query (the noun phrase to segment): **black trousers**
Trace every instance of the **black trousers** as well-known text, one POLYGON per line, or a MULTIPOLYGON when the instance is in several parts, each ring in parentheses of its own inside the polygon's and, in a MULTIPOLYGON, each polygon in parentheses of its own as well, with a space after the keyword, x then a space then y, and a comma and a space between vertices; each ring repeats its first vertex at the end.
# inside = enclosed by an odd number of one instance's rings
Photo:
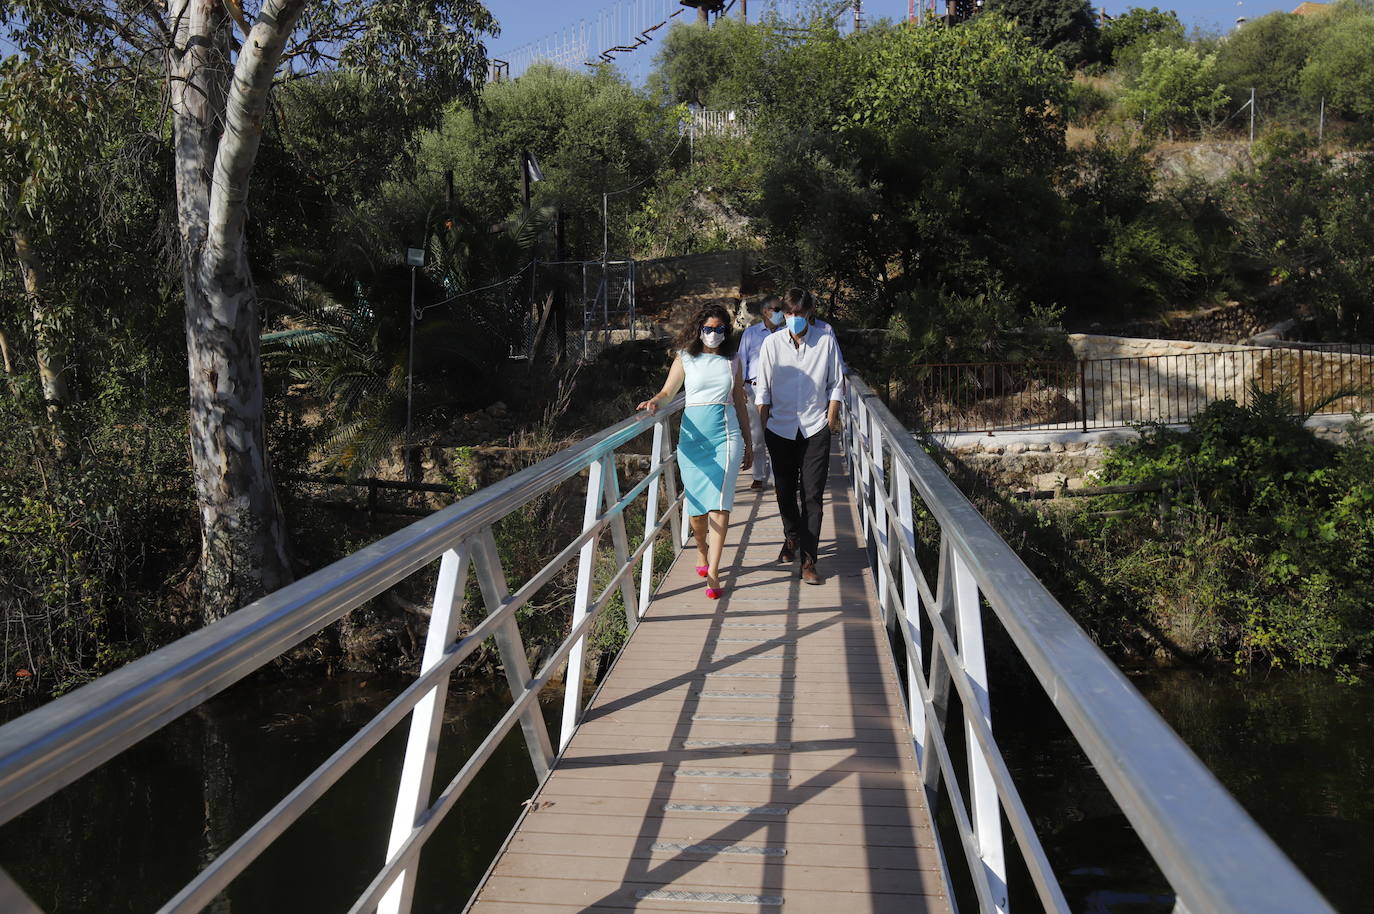
POLYGON ((765 429, 765 440, 774 475, 776 495, 786 537, 796 543, 803 563, 816 561, 823 510, 823 495, 828 476, 831 440, 831 432, 828 425, 814 435, 805 438, 799 431, 796 438, 789 440, 765 429))

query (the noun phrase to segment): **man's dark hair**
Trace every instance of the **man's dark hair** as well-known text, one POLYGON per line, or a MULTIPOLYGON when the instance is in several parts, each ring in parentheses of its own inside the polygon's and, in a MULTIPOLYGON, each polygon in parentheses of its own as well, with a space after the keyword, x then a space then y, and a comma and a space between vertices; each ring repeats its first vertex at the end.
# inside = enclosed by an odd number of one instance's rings
POLYGON ((807 314, 815 310, 815 298, 809 291, 794 287, 787 290, 782 297, 782 303, 787 314, 807 314))

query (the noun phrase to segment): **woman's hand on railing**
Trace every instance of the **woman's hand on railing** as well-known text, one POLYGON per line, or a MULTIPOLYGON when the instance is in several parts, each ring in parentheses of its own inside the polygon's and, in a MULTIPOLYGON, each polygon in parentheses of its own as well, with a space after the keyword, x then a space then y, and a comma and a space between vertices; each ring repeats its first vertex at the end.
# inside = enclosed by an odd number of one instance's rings
POLYGON ((655 415, 659 408, 659 400, 658 395, 656 395, 640 403, 636 406, 637 411, 645 411, 651 415, 655 415))

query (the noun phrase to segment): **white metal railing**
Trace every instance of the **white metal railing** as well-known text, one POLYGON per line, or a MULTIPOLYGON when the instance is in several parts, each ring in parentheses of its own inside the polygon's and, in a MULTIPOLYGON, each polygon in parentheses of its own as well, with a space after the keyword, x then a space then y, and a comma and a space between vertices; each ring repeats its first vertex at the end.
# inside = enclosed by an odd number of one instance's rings
POLYGON ((1176 912, 1243 914, 1317 914, 1333 910, 1076 623, 863 381, 851 373, 847 384, 845 445, 863 532, 867 538, 883 617, 904 641, 909 720, 916 758, 933 814, 944 786, 982 913, 1007 911, 1008 889, 1002 822, 1005 816, 1045 911, 1063 914, 1070 910, 995 738, 988 695, 989 677, 983 645, 983 602, 1004 629, 1176 893, 1176 912), (945 737, 951 689, 962 704, 969 797, 963 795, 945 737), (918 563, 914 507, 922 506, 939 526, 938 563, 934 587, 918 563), (928 663, 923 660, 923 621, 932 635, 928 663))
POLYGON ((692 140, 700 136, 732 136, 737 137, 746 135, 752 125, 753 115, 744 111, 726 110, 692 109, 686 126, 692 140))
MULTIPOLYGON (((7 822, 436 559, 441 560, 419 677, 161 908, 159 914, 199 912, 393 728, 412 716, 386 861, 350 911, 406 912, 410 908, 420 850, 478 771, 519 722, 537 776, 543 780, 556 756, 537 703, 541 691, 567 662, 564 709, 557 753, 566 746, 582 714, 584 638, 618 592, 622 597, 628 626, 632 629, 652 598, 654 541, 667 526, 677 548, 689 533, 677 484, 669 421, 683 407, 681 396, 651 419, 643 414, 617 424, 155 652, 0 727, 0 825, 7 822), (428 805, 450 673, 489 637, 495 639, 514 700, 509 709, 433 803, 428 805), (588 477, 582 533, 515 592, 509 594, 493 534, 495 522, 585 471, 588 477), (537 673, 530 672, 515 613, 576 557, 578 566, 571 631, 537 673), (648 474, 622 495, 614 452, 652 429, 648 474), (458 632, 469 568, 474 571, 488 615, 461 638, 458 632), (599 595, 594 592, 593 572, 599 540, 609 530, 617 568, 599 595), (630 552, 625 510, 643 496, 646 520, 641 544, 630 552), (637 590, 632 580, 636 563, 641 567, 637 590)), ((8 914, 41 914, 41 909, 0 869, 0 910, 8 914)))

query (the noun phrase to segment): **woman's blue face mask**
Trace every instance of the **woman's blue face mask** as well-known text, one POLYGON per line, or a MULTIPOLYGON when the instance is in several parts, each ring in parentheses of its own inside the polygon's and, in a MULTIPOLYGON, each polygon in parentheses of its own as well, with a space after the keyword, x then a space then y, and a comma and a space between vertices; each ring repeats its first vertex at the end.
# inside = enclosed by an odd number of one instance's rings
POLYGON ((789 315, 787 318, 787 325, 790 332, 794 335, 800 336, 806 331, 808 324, 808 318, 800 315, 789 315))
POLYGON ((785 315, 779 310, 770 310, 766 312, 766 319, 771 326, 776 327, 781 325, 785 319, 785 315))

